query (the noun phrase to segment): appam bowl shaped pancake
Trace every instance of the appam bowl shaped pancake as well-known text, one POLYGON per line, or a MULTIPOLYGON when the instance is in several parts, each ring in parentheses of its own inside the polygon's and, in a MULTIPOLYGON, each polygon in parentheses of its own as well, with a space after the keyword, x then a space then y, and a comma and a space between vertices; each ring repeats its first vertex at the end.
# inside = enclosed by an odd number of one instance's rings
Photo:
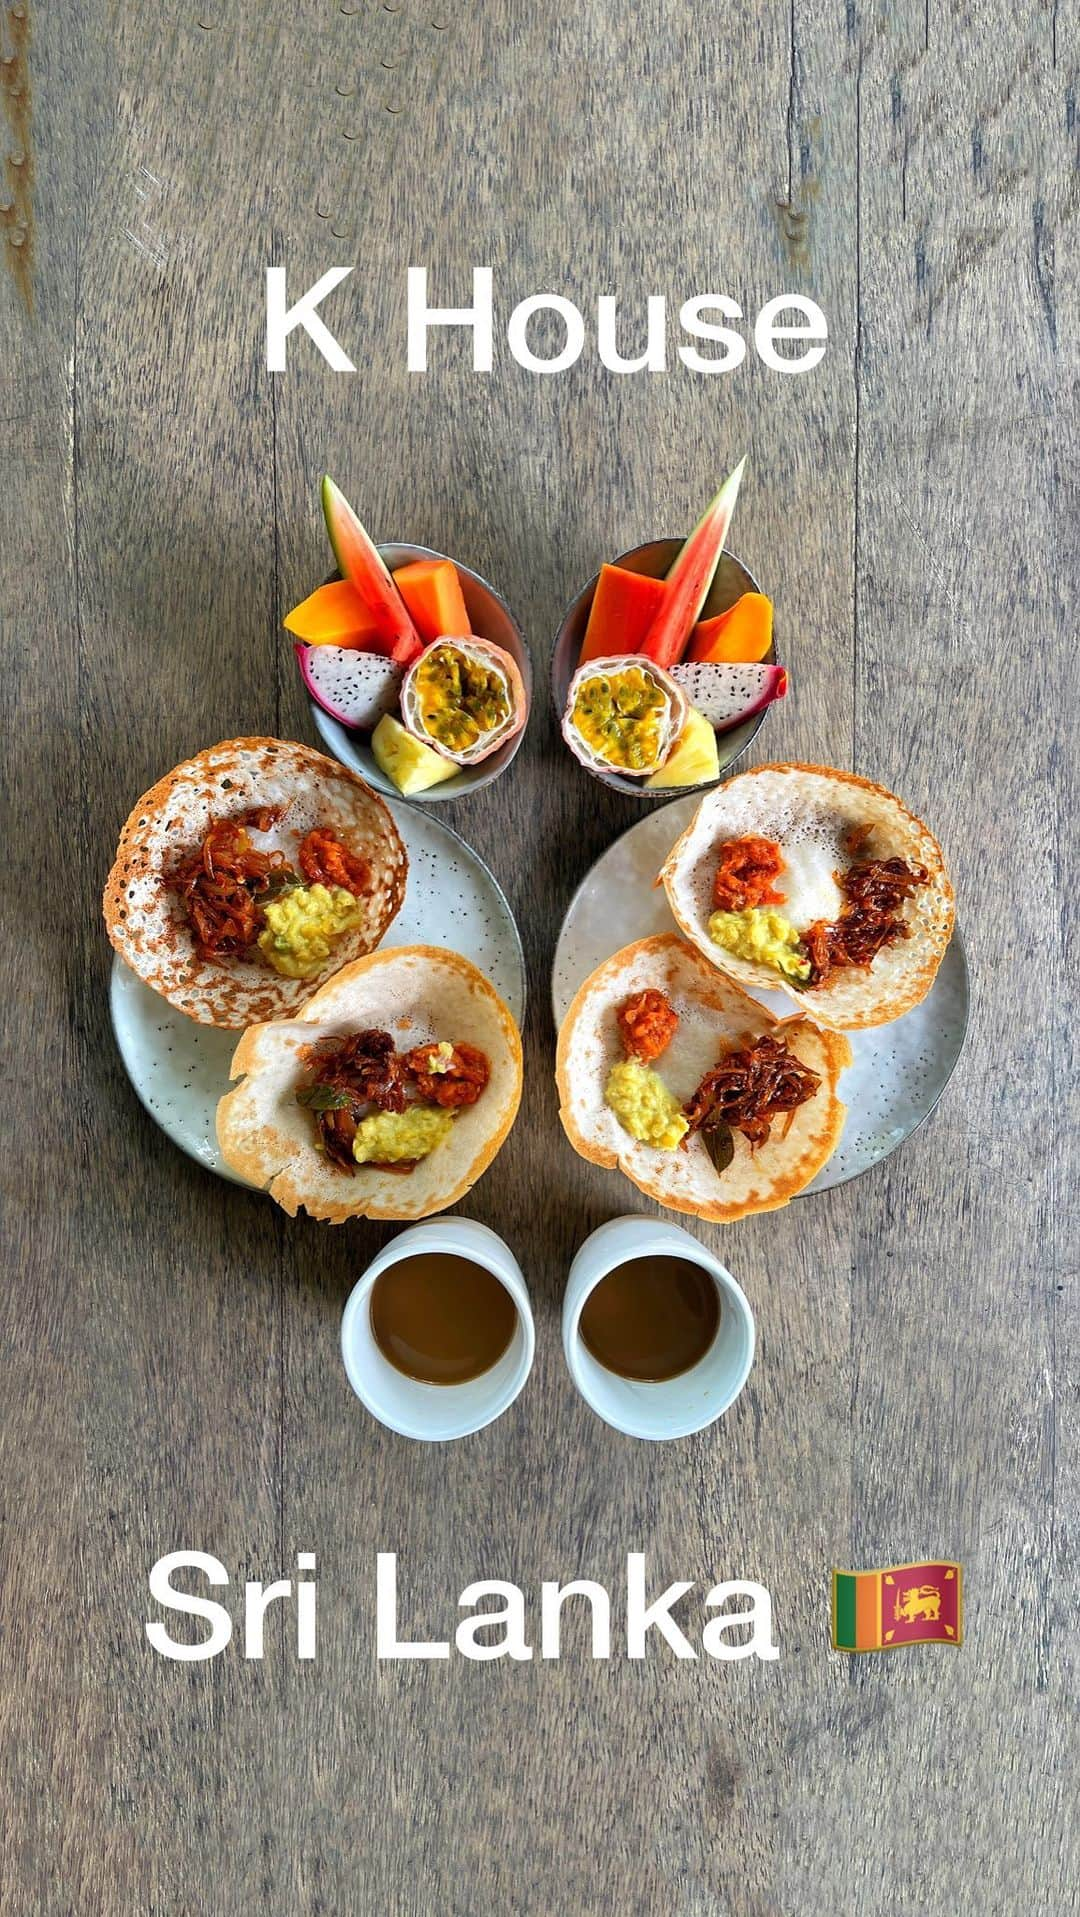
POLYGON ((216 1132, 224 1160, 242 1179, 267 1191, 292 1216, 301 1208, 316 1219, 338 1224, 352 1217, 407 1221, 420 1219, 457 1204, 495 1157, 516 1118, 522 1090, 522 1047, 517 1025, 507 1005, 484 975, 464 956, 435 947, 419 945, 385 949, 346 966, 313 995, 295 1019, 257 1025, 243 1035, 233 1058, 230 1077, 241 1082, 220 1101, 216 1132), (297 1085, 309 1074, 304 1053, 320 1040, 370 1029, 389 1031, 399 1051, 444 1041, 478 1046, 489 1058, 490 1078, 480 1099, 457 1113, 450 1136, 407 1174, 362 1165, 352 1172, 338 1168, 317 1149, 312 1114, 296 1102, 297 1085))
POLYGON ((388 807, 362 780, 335 761, 299 743, 263 738, 224 741, 176 767, 142 797, 127 819, 104 893, 103 910, 110 941, 126 963, 153 989, 197 1023, 235 1029, 298 1012, 323 980, 378 946, 404 901, 408 867, 406 850, 388 807), (371 873, 361 922, 337 939, 321 973, 304 979, 283 977, 258 957, 203 958, 197 951, 183 901, 169 886, 169 876, 184 858, 198 850, 211 824, 259 807, 282 808, 280 821, 254 839, 260 850, 280 850, 294 866, 302 838, 315 827, 331 829, 352 854, 367 860, 371 873))
POLYGON ((924 823, 883 786, 829 767, 776 763, 741 773, 707 795, 667 858, 659 874, 673 915, 684 934, 712 965, 751 990, 784 991, 812 1020, 841 1029, 870 1028, 896 1020, 927 996, 950 940, 954 923, 954 896, 939 844, 924 823), (899 909, 909 935, 881 949, 869 967, 850 967, 835 972, 819 987, 799 990, 771 966, 736 956, 712 942, 708 930, 718 849, 727 840, 759 835, 778 842, 787 866, 774 883, 785 902, 775 908, 801 933, 817 920, 835 921, 844 901, 834 875, 852 863, 847 841, 857 828, 870 828, 861 856, 876 859, 896 857, 925 868, 930 877, 899 909))
POLYGON ((559 1033, 556 1074, 563 1128, 580 1157, 623 1172, 637 1188, 667 1208, 714 1222, 730 1222, 748 1214, 781 1208, 813 1179, 837 1146, 846 1113, 837 1093, 838 1075, 852 1061, 849 1043, 840 1033, 819 1028, 803 1016, 781 1020, 712 965, 690 944, 673 932, 644 939, 623 948, 595 970, 577 992, 559 1033), (654 1066, 674 1096, 685 1104, 719 1056, 769 1034, 779 1039, 822 1078, 817 1092, 791 1115, 774 1119, 770 1138, 754 1151, 740 1131, 733 1131, 734 1156, 723 1172, 717 1172, 699 1135, 672 1151, 636 1141, 623 1127, 603 1097, 610 1068, 624 1055, 615 1015, 623 1000, 649 987, 663 992, 679 1016, 679 1030, 654 1066))

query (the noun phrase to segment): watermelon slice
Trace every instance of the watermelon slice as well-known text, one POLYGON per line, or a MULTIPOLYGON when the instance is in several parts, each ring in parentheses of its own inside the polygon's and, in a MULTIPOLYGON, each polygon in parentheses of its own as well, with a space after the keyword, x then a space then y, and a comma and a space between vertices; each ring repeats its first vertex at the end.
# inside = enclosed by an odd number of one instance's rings
POLYGON ((732 518, 746 461, 744 457, 713 499, 695 530, 686 540, 668 574, 666 597, 639 651, 667 670, 680 661, 712 586, 732 518))
POLYGON ((423 651, 423 645, 401 597, 376 547, 339 489, 329 477, 324 477, 322 484, 322 502, 329 537, 340 572, 355 588, 371 616, 376 630, 369 644, 405 668, 423 651))

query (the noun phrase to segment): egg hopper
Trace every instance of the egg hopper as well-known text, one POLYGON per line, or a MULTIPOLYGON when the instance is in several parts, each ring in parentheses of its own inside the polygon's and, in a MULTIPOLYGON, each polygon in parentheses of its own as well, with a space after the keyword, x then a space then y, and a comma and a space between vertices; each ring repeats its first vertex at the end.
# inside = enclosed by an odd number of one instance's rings
POLYGON ((951 937, 955 914, 954 896, 941 848, 925 823, 884 786, 835 768, 797 762, 752 767, 705 796, 659 873, 670 908, 683 933, 709 962, 746 987, 767 993, 779 986, 800 1014, 843 1030, 874 1027, 894 1021, 926 997, 951 937), (711 934, 717 845, 759 837, 777 841, 784 862, 778 879, 785 915, 797 928, 836 921, 845 909, 839 877, 860 858, 898 858, 922 876, 902 910, 904 936, 884 944, 870 965, 844 965, 813 987, 801 987, 752 954, 715 946, 711 934))
MULTIPOLYGON (((896 1150, 933 1111, 959 1059, 968 1026, 970 992, 967 962, 960 930, 955 929, 930 992, 914 1009, 886 1026, 848 1032, 854 1060, 841 1077, 838 1092, 849 1110, 838 1147, 806 1190, 823 1191, 862 1174, 896 1150)), ((654 934, 678 930, 655 876, 679 836, 687 828, 700 802, 699 792, 649 813, 609 846, 582 880, 564 916, 552 968, 552 999, 556 1028, 561 1024, 580 985, 617 949, 654 934)), ((792 1014, 792 1002, 781 993, 752 992, 781 1017, 792 1014)))

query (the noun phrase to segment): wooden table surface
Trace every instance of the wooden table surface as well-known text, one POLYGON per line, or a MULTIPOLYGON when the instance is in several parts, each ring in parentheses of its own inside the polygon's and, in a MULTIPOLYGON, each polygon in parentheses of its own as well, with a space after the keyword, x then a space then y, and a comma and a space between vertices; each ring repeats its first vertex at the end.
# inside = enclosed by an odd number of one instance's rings
POLYGON ((507 0, 116 3, 18 0, 3 12, 6 183, 0 191, 0 604, 5 645, 3 1018, 5 1073, 0 1786, 3 1912, 732 1913, 1074 1910, 1077 1646, 1076 1160, 1067 1156, 1075 759, 1080 156, 1074 7, 740 0, 714 15, 683 0, 524 9, 507 0), (383 1233, 294 1222, 183 1158, 138 1106, 111 1041, 99 893, 128 804, 177 759, 238 732, 314 738, 278 621, 327 564, 316 485, 331 470, 376 532, 448 549, 498 583, 532 641, 539 696, 513 776, 442 813, 489 860, 516 910, 529 957, 528 1072, 522 1118, 466 1210, 498 1227, 522 1256, 538 1312, 538 1362, 526 1392, 494 1429, 449 1448, 415 1446, 379 1430, 350 1397, 337 1352, 341 1303, 383 1233), (743 450, 751 451, 736 548, 773 594, 794 692, 760 736, 758 756, 832 762, 886 782, 933 823, 954 869, 976 992, 968 1050, 937 1114, 888 1164, 826 1196, 709 1236, 743 1283, 758 1315, 759 1357, 739 1406, 708 1435, 653 1449, 609 1433, 573 1393, 560 1354, 557 1313, 570 1254, 595 1224, 644 1200, 574 1157, 557 1124, 547 973, 564 906, 594 858, 637 814, 566 763, 543 695, 546 656, 562 605, 605 555, 685 525, 743 450), (471 1578, 619 1580, 627 1550, 643 1549, 658 1581, 746 1576, 770 1586, 783 1655, 775 1664, 591 1663, 579 1635, 558 1664, 375 1664, 374 1555, 396 1549, 411 1625, 445 1636, 471 1578), (534 378, 501 349, 491 378, 440 337, 427 379, 405 371, 405 267, 420 262, 440 303, 464 303, 473 265, 493 266, 500 313, 536 290, 625 301, 727 290, 750 312, 781 290, 809 292, 829 316, 830 348, 811 376, 783 379, 752 360, 728 377, 606 375, 591 350, 561 378, 534 378), (288 1575, 302 1549, 319 1559, 320 1654, 299 1665, 276 1627, 263 1662, 166 1663, 144 1641, 149 1566, 179 1545, 216 1552, 235 1578, 288 1575), (964 1562, 965 1647, 852 1660, 828 1649, 828 1571, 941 1554, 964 1562), (283 377, 264 371, 264 271, 278 261, 298 293, 333 263, 356 268, 325 310, 361 371, 336 376, 300 338, 283 377))

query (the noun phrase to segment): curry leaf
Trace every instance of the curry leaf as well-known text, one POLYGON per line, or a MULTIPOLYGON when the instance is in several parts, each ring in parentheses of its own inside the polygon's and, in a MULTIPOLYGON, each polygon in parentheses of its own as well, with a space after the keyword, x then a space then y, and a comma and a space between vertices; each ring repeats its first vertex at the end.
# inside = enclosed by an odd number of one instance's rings
POLYGON ((315 1112, 349 1109, 350 1101, 349 1095, 344 1091, 316 1082, 297 1091, 296 1102, 303 1107, 315 1112))
POLYGON ((701 1137, 716 1172, 720 1174, 729 1166, 734 1155, 734 1135, 731 1127, 721 1119, 713 1117, 709 1119, 701 1129, 701 1137))

